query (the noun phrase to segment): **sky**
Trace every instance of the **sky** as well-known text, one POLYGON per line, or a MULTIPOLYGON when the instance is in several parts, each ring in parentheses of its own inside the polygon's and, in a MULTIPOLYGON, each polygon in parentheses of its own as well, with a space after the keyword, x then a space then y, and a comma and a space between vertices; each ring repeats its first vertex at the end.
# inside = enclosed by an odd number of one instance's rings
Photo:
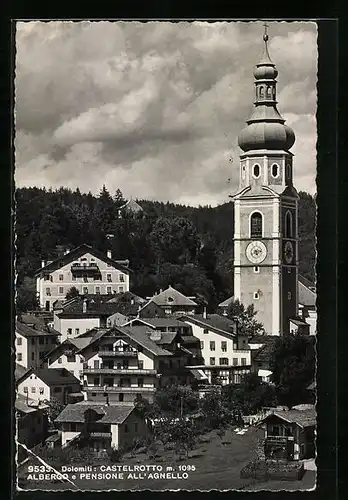
MULTIPOLYGON (((190 205, 216 205, 229 201, 229 196, 237 191, 239 183, 239 156, 241 152, 237 144, 238 135, 252 114, 254 91, 253 69, 260 59, 263 47, 262 35, 264 30, 262 22, 105 22, 33 21, 17 23, 16 42, 15 107, 15 182, 18 187, 31 186, 58 188, 62 186, 98 194, 104 183, 112 196, 119 187, 126 198, 133 198, 175 202, 190 205)), ((277 92, 279 112, 295 132, 296 142, 291 150, 294 154, 294 184, 297 189, 314 194, 316 190, 316 127, 317 25, 312 22, 269 22, 269 53, 279 72, 277 92)))

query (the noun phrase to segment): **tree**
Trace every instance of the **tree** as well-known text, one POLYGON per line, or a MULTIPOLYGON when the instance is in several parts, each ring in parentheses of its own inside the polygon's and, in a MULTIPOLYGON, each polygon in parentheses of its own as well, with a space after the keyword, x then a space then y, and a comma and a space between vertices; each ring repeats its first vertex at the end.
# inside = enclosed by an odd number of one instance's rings
POLYGON ((237 328, 240 333, 244 333, 251 337, 255 335, 264 333, 264 329, 262 324, 256 320, 257 311, 255 311, 253 304, 245 307, 238 299, 233 301, 232 301, 228 308, 227 312, 227 316, 237 322, 237 328))
POLYGON ((18 314, 39 309, 39 302, 37 292, 29 288, 24 284, 17 286, 16 291, 16 313, 18 314))
POLYGON ((207 426, 212 429, 225 429, 232 420, 232 415, 230 411, 227 407, 220 391, 214 391, 207 394, 200 400, 200 409, 202 413, 204 419, 207 426))
POLYGON ((270 360, 270 368, 272 372, 271 380, 276 386, 277 393, 280 403, 290 407, 296 404, 305 403, 311 403, 311 396, 307 388, 310 383, 314 380, 316 359, 315 352, 315 338, 311 336, 296 334, 288 334, 284 336, 277 338, 270 360))
POLYGON ((49 421, 51 425, 55 426, 55 421, 58 416, 63 410, 65 406, 62 402, 57 399, 53 397, 48 401, 44 401, 48 406, 47 412, 49 421))
POLYGON ((67 292, 65 297, 67 301, 68 300, 75 298, 79 296, 79 291, 76 287, 72 286, 67 292))

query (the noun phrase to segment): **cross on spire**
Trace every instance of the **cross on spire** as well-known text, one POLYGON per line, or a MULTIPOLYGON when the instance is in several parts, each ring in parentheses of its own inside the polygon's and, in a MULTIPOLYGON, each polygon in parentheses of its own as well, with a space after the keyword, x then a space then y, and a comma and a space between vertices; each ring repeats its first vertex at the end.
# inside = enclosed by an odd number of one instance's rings
POLYGON ((269 26, 266 21, 263 25, 264 27, 264 32, 263 39, 266 43, 267 42, 269 38, 268 35, 268 28, 269 26))

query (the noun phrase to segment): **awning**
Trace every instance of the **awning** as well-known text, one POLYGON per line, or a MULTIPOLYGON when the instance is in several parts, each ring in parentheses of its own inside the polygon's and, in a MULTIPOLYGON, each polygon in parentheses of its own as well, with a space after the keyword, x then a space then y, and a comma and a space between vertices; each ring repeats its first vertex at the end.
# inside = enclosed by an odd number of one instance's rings
POLYGON ((208 378, 206 374, 205 374, 203 370, 195 369, 191 369, 190 371, 197 380, 208 380, 208 378))

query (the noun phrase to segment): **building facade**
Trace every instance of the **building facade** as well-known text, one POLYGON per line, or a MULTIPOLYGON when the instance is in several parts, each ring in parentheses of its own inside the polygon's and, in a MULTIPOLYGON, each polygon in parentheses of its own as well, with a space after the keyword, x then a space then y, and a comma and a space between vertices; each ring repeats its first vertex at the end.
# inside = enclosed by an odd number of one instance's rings
POLYGON ((36 324, 28 324, 17 321, 15 331, 16 357, 16 363, 24 367, 24 368, 37 367, 41 365, 45 356, 59 343, 60 333, 47 327, 39 326, 36 324))
POLYGON ((94 294, 110 294, 121 293, 129 291, 129 277, 130 271, 128 261, 118 261, 113 259, 110 252, 105 256, 100 252, 87 245, 81 245, 81 246, 63 255, 57 259, 51 262, 42 261, 42 268, 36 272, 37 286, 37 291, 41 308, 51 311, 54 303, 58 300, 64 300, 67 293, 74 286, 81 295, 94 294))
POLYGON ((267 334, 279 335, 289 331, 289 318, 296 316, 298 307, 298 195, 293 185, 293 154, 289 151, 295 140, 294 132, 287 126, 277 109, 276 80, 278 72, 269 55, 268 48, 268 34, 264 34, 264 51, 261 61, 254 70, 255 84, 255 108, 252 116, 238 138, 239 145, 243 152, 240 157, 240 185, 238 193, 232 196, 234 203, 234 297, 247 306, 253 304, 264 327, 267 334))
POLYGON ((201 315, 188 316, 181 318, 192 327, 192 333, 200 342, 200 350, 203 364, 198 364, 195 368, 203 370, 210 384, 219 384, 224 385, 232 383, 240 383, 242 378, 245 374, 250 373, 251 367, 251 353, 248 343, 247 336, 238 336, 234 322, 222 316, 215 314, 205 316, 201 315))

